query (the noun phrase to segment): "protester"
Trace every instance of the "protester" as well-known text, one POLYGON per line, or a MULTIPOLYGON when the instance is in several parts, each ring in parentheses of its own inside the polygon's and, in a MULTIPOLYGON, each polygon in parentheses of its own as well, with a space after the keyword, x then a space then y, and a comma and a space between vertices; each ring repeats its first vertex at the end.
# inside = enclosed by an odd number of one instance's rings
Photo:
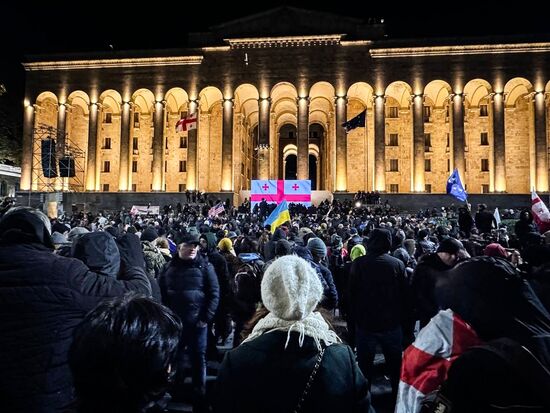
POLYGON ((367 383, 357 366, 353 352, 349 347, 339 343, 339 338, 319 313, 314 311, 321 298, 323 290, 317 274, 307 262, 296 256, 283 256, 271 264, 264 275, 261 287, 262 299, 268 313, 256 323, 249 337, 237 348, 226 354, 218 374, 216 412, 258 412, 273 413, 297 411, 304 412, 368 412, 370 402, 367 383))
POLYGON ((70 347, 69 360, 77 397, 76 409, 77 413, 142 413, 163 411, 170 399, 167 391, 176 370, 175 359, 181 327, 179 319, 171 310, 143 296, 128 294, 123 297, 104 302, 90 312, 75 330, 73 342, 70 347))
POLYGON ((186 350, 190 353, 192 368, 193 406, 194 413, 207 411, 206 390, 206 368, 207 324, 213 320, 219 300, 219 285, 213 266, 198 253, 199 245, 199 238, 192 234, 187 234, 182 237, 178 251, 178 255, 174 256, 161 275, 159 281, 162 297, 162 302, 175 312, 182 320, 182 334, 177 355, 178 374, 176 378, 176 389, 180 393, 185 380, 184 367, 184 358, 186 350))
POLYGON ((69 405, 74 397, 71 375, 68 364, 67 355, 74 327, 84 318, 86 313, 106 298, 119 296, 129 291, 138 291, 150 297, 151 287, 144 270, 144 262, 138 239, 132 235, 125 235, 119 242, 122 269, 120 280, 94 273, 80 260, 54 255, 50 231, 50 221, 41 211, 23 207, 17 207, 8 211, 0 221, 0 280, 0 360, 2 371, 0 378, 0 392, 3 410, 11 412, 58 411, 69 405))

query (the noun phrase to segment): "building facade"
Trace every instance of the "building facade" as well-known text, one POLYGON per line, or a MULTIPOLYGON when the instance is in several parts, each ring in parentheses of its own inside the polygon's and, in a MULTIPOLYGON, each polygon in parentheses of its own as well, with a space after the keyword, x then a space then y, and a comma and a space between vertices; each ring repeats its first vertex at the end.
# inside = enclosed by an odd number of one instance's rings
POLYGON ((33 57, 24 65, 27 74, 21 190, 61 190, 79 186, 86 191, 182 192, 188 190, 236 193, 250 188, 250 179, 312 179, 313 188, 335 192, 377 191, 445 193, 446 178, 457 167, 469 193, 527 193, 532 189, 548 192, 550 42, 521 38, 449 40, 387 40, 383 34, 383 23, 283 7, 213 27, 208 33, 192 34, 186 49, 33 57), (40 164, 42 128, 50 128, 57 137, 60 158, 79 147, 83 165, 74 177, 44 178, 40 164), (341 124, 366 109, 366 124, 346 133, 341 124), (175 123, 193 113, 197 115, 197 128, 177 133, 175 123))

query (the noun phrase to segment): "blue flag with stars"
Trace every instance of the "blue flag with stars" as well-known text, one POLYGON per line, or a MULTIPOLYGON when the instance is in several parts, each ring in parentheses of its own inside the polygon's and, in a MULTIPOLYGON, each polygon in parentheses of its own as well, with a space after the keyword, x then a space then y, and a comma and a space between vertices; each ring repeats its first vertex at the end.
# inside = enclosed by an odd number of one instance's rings
POLYGON ((341 124, 345 129, 346 133, 347 133, 354 129, 358 127, 363 127, 365 126, 366 116, 366 109, 353 118, 341 124))
POLYGON ((447 181, 446 192, 461 201, 465 202, 467 199, 467 194, 462 184, 459 174, 458 169, 455 168, 453 172, 450 176, 447 181))

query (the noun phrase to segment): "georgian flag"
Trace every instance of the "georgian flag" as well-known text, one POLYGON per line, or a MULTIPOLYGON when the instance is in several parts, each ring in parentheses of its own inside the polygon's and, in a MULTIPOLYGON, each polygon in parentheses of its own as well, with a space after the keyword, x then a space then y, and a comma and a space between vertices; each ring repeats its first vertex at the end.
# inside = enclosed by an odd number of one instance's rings
POLYGON ((300 203, 307 207, 311 205, 311 180, 252 180, 251 187, 251 210, 258 203, 265 199, 267 203, 276 203, 278 206, 284 199, 289 203, 300 203))
POLYGON ((537 225, 541 233, 543 233, 550 230, 550 213, 547 207, 534 190, 532 190, 531 198, 532 200, 532 210, 533 218, 537 225))
POLYGON ((473 329, 455 313, 449 309, 438 313, 419 333, 414 343, 404 351, 401 372, 401 377, 399 386, 395 413, 419 413, 423 403, 427 395, 437 390, 447 377, 447 373, 454 360, 471 347, 482 343, 473 329))
POLYGON ((176 127, 176 132, 182 132, 191 130, 197 128, 197 117, 195 113, 191 114, 188 114, 186 118, 182 118, 178 120, 175 127, 176 127))

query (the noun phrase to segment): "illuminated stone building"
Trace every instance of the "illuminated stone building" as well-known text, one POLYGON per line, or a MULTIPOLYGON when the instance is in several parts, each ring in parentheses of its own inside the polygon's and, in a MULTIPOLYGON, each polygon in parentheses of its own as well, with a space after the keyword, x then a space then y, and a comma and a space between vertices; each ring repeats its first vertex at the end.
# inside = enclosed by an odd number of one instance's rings
MULTIPOLYGON (((49 125, 86 152, 82 171, 83 190, 92 191, 181 192, 185 189, 236 193, 250 187, 250 179, 313 179, 315 188, 331 191, 444 192, 448 173, 457 167, 470 193, 528 193, 532 187, 548 192, 548 94, 550 90, 550 43, 520 38, 449 40, 389 40, 384 37, 383 23, 283 7, 213 27, 206 33, 190 34, 188 48, 180 49, 33 57, 25 65, 27 79, 21 190, 44 190, 42 171, 33 160, 39 148, 34 132, 37 125, 49 125), (176 121, 195 111, 198 115, 198 128, 178 134, 175 129, 176 121), (353 129, 347 136, 341 124, 366 109, 366 126, 353 129)), ((52 178, 52 189, 70 189, 72 178, 52 178)))

